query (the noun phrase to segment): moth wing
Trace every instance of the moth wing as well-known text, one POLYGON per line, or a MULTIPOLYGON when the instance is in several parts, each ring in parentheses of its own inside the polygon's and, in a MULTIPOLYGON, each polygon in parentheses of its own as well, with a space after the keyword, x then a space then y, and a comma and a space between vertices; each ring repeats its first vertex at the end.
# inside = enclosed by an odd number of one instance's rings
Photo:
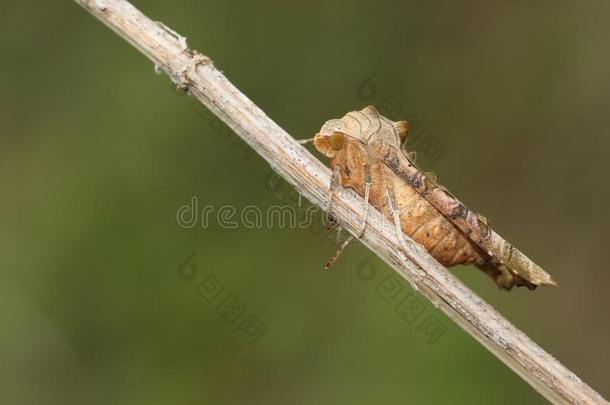
POLYGON ((492 229, 484 217, 464 205, 445 188, 437 184, 435 180, 425 175, 401 150, 379 140, 375 140, 369 144, 371 151, 376 158, 380 159, 397 175, 403 179, 442 214, 467 236, 470 240, 496 260, 503 264, 513 272, 535 285, 544 286, 553 286, 557 285, 550 275, 492 229))

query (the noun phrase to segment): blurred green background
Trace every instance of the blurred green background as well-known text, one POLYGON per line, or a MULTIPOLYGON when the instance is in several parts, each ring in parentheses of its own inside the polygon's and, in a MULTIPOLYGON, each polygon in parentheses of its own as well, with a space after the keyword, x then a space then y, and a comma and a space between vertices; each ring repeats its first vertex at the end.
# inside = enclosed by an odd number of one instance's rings
MULTIPOLYGON (((424 299, 410 296, 420 304, 420 319, 404 321, 377 290, 390 270, 359 244, 351 246, 328 273, 320 270, 335 249, 319 229, 222 229, 212 214, 209 227, 180 228, 175 217, 179 208, 197 196, 199 206, 271 207, 287 199, 288 185, 269 181, 269 166, 228 134, 187 96, 178 95, 166 77, 154 75, 152 63, 72 2, 3 2, 0 6, 0 190, 0 255, 2 262, 0 337, 0 402, 4 404, 73 404, 404 403, 431 404, 541 403, 544 399, 424 299), (219 304, 233 296, 246 307, 240 318, 229 324, 219 313, 219 304), (252 313, 267 329, 254 345, 240 327, 252 313), (197 288, 211 274, 225 289, 208 304, 197 288), (419 322, 431 316, 445 331, 431 345, 419 322), (194 251, 190 280, 176 270, 194 251)), ((368 104, 395 100, 403 117, 414 117, 422 126, 420 139, 436 139, 446 151, 439 158, 421 162, 466 203, 489 217, 497 230, 550 272, 561 283, 558 289, 500 291, 485 275, 468 266, 452 271, 536 341, 605 396, 610 396, 608 231, 610 91, 610 3, 598 1, 515 2, 455 1, 406 2, 162 1, 135 1, 146 14, 188 36, 189 45, 210 56, 236 85, 294 137, 308 138, 327 120, 368 104), (372 94, 357 90, 373 74, 372 94)), ((402 298, 411 288, 403 282, 402 298)))

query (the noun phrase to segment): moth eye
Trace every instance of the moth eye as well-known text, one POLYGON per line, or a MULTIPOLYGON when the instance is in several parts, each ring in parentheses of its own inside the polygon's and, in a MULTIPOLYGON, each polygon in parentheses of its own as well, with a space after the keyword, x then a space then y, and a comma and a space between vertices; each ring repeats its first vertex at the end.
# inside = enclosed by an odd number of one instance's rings
POLYGON ((341 132, 334 132, 330 137, 329 135, 328 141, 330 145, 333 150, 338 151, 343 148, 343 147, 345 143, 345 134, 341 132))

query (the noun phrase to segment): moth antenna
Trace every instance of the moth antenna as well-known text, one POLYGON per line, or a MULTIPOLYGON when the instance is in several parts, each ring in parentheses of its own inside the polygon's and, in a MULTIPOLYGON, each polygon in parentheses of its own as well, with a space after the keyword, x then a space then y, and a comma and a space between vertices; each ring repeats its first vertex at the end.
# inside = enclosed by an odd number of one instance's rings
POLYGON ((301 139, 296 141, 300 144, 303 145, 310 143, 314 141, 314 138, 309 138, 307 139, 301 139))
POLYGON ((366 115, 368 115, 374 117, 379 117, 379 115, 380 115, 378 111, 373 105, 369 105, 360 111, 366 115))

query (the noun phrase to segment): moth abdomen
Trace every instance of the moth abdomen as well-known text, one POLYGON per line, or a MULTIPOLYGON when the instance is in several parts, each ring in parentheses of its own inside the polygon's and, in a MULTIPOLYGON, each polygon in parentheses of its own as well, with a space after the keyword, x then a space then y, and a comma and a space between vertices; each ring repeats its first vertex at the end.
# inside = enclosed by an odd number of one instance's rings
POLYGON ((391 184, 394 188, 400 214, 401 227, 404 233, 421 245, 442 264, 448 267, 460 264, 470 264, 484 261, 484 256, 481 251, 474 246, 450 221, 438 212, 428 201, 392 172, 386 169, 386 175, 393 180, 391 184))

